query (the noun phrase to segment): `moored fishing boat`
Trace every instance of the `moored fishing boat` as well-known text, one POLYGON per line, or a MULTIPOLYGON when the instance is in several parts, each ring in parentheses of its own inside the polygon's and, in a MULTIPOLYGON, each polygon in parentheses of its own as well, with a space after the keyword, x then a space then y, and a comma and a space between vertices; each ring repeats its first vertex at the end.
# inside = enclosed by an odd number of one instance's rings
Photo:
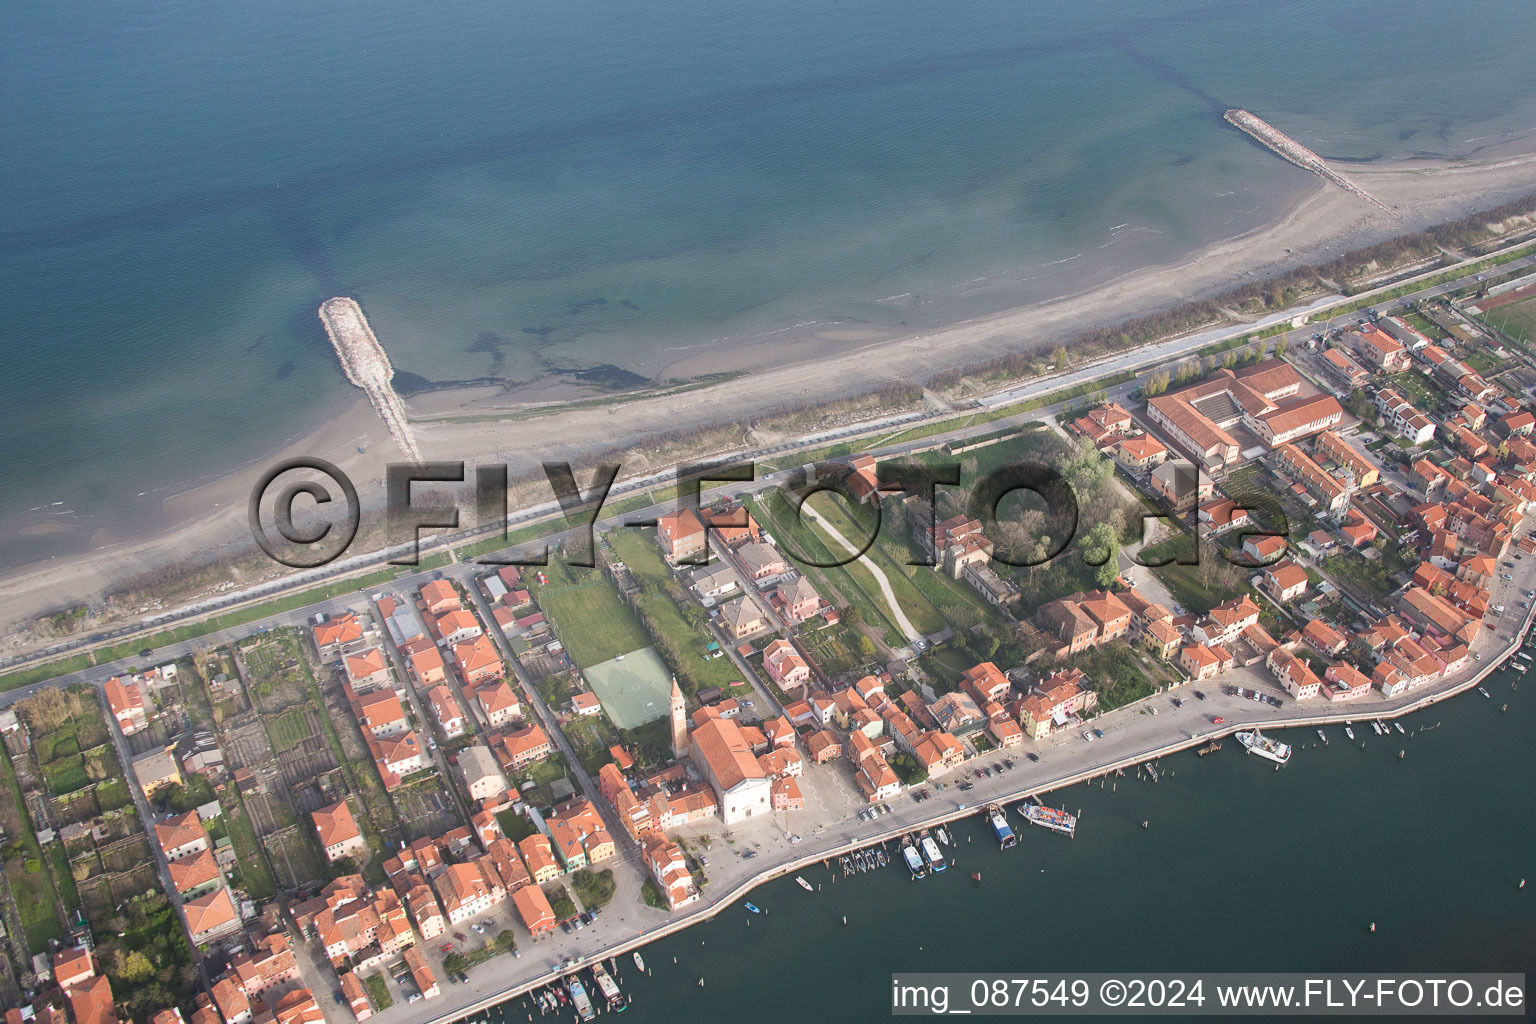
POLYGON ((1077 822, 1077 818, 1063 809, 1053 808, 1031 803, 1020 804, 1019 810, 1026 820, 1031 824, 1070 836, 1074 835, 1077 822))
POLYGON ((989 824, 1002 849, 1006 850, 1017 845, 1018 839, 1007 822, 1005 810, 1000 804, 993 804, 986 809, 986 816, 989 824))
POLYGON ((598 991, 602 996, 610 1012, 621 1012, 628 1007, 616 983, 600 961, 591 968, 598 991))
POLYGON ((936 873, 943 872, 947 867, 947 863, 937 843, 931 835, 925 832, 921 836, 919 844, 924 857, 932 871, 936 873))
POLYGON ((910 837, 905 838, 901 847, 902 856, 914 879, 924 878, 928 872, 927 867, 912 841, 910 837))
POLYGON ((1236 737, 1241 745, 1249 752, 1282 765, 1289 761, 1292 751, 1290 746, 1263 735, 1257 730, 1246 732, 1237 732, 1236 737))
POLYGON ((573 975, 567 981, 570 998, 575 1008, 578 1020, 585 1022, 594 1019, 596 1015, 596 1010, 579 978, 573 975))

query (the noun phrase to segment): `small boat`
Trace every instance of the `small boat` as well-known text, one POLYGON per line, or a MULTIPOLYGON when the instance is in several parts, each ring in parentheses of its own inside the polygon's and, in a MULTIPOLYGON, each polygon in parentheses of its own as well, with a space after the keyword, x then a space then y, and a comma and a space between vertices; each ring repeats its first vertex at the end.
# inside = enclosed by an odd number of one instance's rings
POLYGON ((1212 742, 1197 750, 1197 755, 1203 758, 1209 754, 1217 752, 1222 749, 1222 743, 1218 740, 1213 740, 1212 742))
POLYGON ((1492 699, 1490 693, 1482 686, 1478 686, 1478 692, 1482 694, 1486 698, 1492 699))
POLYGON ((971 878, 975 883, 980 883, 982 879, 981 873, 972 873, 971 878))
POLYGON ((1376 735, 1381 736, 1381 727, 1379 721, 1372 721, 1371 726, 1376 735))
POLYGON ((914 845, 910 837, 904 839, 901 851, 906 864, 914 879, 924 878, 928 873, 927 867, 914 845))
POLYGON ((744 905, 748 911, 754 914, 760 914, 762 911, 754 904, 750 902, 746 902, 744 905))
POLYGON ((1324 731, 1320 728, 1316 730, 1319 737, 1325 746, 1328 744, 1328 739, 1324 731))
POLYGON ((936 831, 936 835, 938 839, 944 846, 948 846, 952 845, 950 838, 945 829, 941 826, 936 831))
POLYGON ((812 893, 814 890, 811 884, 801 877, 797 875, 794 880, 805 890, 812 893))
POLYGON ((637 950, 632 953, 632 958, 636 968, 643 973, 646 969, 645 962, 640 952, 637 950))
POLYGON ((1395 727, 1399 734, 1406 735, 1406 729, 1400 721, 1395 721, 1391 724, 1395 727))
POLYGON ((1344 730, 1348 739, 1352 741, 1355 739, 1355 735, 1351 726, 1346 726, 1344 730))

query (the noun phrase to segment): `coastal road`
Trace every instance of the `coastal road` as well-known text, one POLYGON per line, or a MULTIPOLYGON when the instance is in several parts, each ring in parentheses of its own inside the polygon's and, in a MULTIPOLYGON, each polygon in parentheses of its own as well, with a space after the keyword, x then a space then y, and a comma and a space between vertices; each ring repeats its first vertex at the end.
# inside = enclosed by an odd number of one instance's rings
MULTIPOLYGON (((1326 298, 1270 315, 1254 323, 1214 328, 1105 357, 1092 363, 1002 389, 980 400, 982 407, 995 409, 1130 370, 1140 372, 1190 356, 1199 350, 1302 315, 1361 301, 1417 281, 1438 277, 1456 267, 1439 267, 1355 296, 1326 298)), ((409 550, 402 545, 377 552, 349 557, 321 568, 290 573, 261 585, 152 616, 102 634, 100 642, 82 638, 0 660, 0 668, 12 669, 186 622, 354 574, 377 569, 409 550)), ((868 437, 956 417, 948 413, 931 414, 919 412, 886 417, 805 436, 787 444, 723 455, 719 459, 741 462, 760 461, 855 438, 868 437)), ((1473 270, 1449 282, 1426 286, 1400 298, 1370 304, 1380 311, 1396 310, 1415 301, 1434 298, 1473 285, 1488 272, 1503 274, 1536 266, 1535 254, 1517 258, 1483 274, 1473 270)), ((960 440, 1038 417, 1041 409, 1031 413, 950 431, 886 449, 871 448, 871 454, 890 455, 933 443, 935 439, 960 440)), ((675 468, 614 484, 609 501, 673 482, 675 468)), ((561 513, 552 500, 508 515, 507 530, 549 520, 553 529, 561 513)), ((422 542, 423 553, 491 535, 499 526, 493 525, 435 536, 422 542)), ((1312 324, 1283 333, 1288 343, 1302 341, 1324 328, 1312 324)), ((1468 267, 1530 243, 1525 240, 1462 263, 1468 267)), ((604 518, 608 526, 646 516, 650 509, 604 518)), ((707 489, 710 496, 742 489, 740 484, 707 489)))

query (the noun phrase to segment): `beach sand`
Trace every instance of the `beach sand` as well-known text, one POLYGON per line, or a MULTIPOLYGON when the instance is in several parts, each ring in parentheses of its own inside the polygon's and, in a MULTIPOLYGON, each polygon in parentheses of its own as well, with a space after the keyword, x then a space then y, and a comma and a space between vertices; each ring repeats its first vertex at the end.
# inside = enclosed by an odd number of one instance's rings
MULTIPOLYGON (((673 354, 673 362, 645 369, 656 380, 733 373, 731 379, 668 396, 642 396, 574 407, 561 405, 585 393, 563 382, 557 391, 509 395, 489 389, 429 393, 407 401, 418 443, 429 459, 508 462, 515 476, 551 459, 580 463, 584 456, 634 440, 722 422, 750 423, 787 406, 835 401, 895 382, 920 382, 943 370, 1023 351, 1049 349, 1079 332, 1162 310, 1303 264, 1323 262, 1350 249, 1465 216, 1536 191, 1536 154, 1484 152, 1475 160, 1351 164, 1346 170, 1359 184, 1397 209, 1391 215, 1316 178, 1289 213, 1268 225, 1214 245, 1177 264, 1144 268, 1078 294, 935 330, 903 335, 842 324, 673 354)), ((41 613, 96 599, 133 579, 217 560, 235 560, 250 549, 245 505, 258 474, 280 457, 310 455, 334 461, 355 481, 366 509, 380 503, 385 462, 400 457, 360 391, 351 407, 266 459, 167 499, 155 529, 133 538, 99 534, 81 540, 89 549, 21 567, 0 584, 0 625, 8 651, 33 641, 14 630, 41 613)), ((238 586, 256 581, 249 573, 229 577, 238 586)), ((621 473, 654 471, 658 466, 631 466, 621 473)))

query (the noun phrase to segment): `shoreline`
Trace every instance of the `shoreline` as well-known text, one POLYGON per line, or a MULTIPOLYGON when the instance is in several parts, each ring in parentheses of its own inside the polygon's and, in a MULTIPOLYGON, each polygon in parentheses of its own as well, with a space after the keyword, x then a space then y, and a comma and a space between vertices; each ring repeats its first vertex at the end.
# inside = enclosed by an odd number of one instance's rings
MULTIPOLYGON (((1066 788, 1215 741, 1223 741, 1237 732, 1252 728, 1272 729, 1310 727, 1373 720, 1394 720, 1471 691, 1524 647, 1536 616, 1536 608, 1532 608, 1504 649, 1459 681, 1443 681, 1440 686, 1387 702, 1396 706, 1366 714, 1344 714, 1319 706, 1317 714, 1266 721, 1232 722, 1180 740, 1171 740, 1135 754, 1066 775, 1039 786, 1015 790, 1010 794, 946 810, 893 830, 884 830, 760 870, 705 906, 679 920, 666 923, 649 932, 615 943, 494 995, 413 1024, 451 1024, 518 997, 600 961, 625 954, 714 918, 761 886, 817 863, 892 840, 919 829, 930 829, 978 814, 991 804, 1008 804, 1066 788)), ((1354 703, 1347 706, 1357 709, 1362 705, 1354 703)))
MULTIPOLYGON (((1420 265, 1406 276, 1398 276, 1349 296, 1334 295, 1276 312, 1252 323, 1199 329, 1135 348, 1107 354, 1064 370, 1050 372, 987 393, 978 400, 978 408, 991 408, 1050 395, 1064 388, 1102 379, 1102 374, 1116 365, 1137 371, 1189 357, 1190 353, 1263 327, 1313 315, 1338 305, 1353 305, 1445 274, 1447 267, 1420 265)), ((386 559, 405 550, 398 546, 346 557, 329 568, 282 575, 212 601, 192 601, 159 615, 148 616, 103 637, 102 642, 113 642, 255 605, 283 595, 295 596, 328 580, 334 584, 381 567, 386 559)), ((819 433, 798 435, 790 444, 775 448, 741 448, 716 453, 718 457, 733 459, 780 458, 779 452, 808 450, 831 443, 876 438, 898 427, 905 430, 924 423, 935 426, 967 419, 967 413, 948 411, 878 416, 819 433)), ((627 477, 615 484, 608 497, 628 500, 654 487, 670 484, 672 467, 647 475, 627 477)), ((0 664, 14 667, 47 662, 81 647, 96 647, 96 640, 56 643, 13 658, 0 657, 0 664)), ((560 509, 553 500, 523 505, 510 515, 507 526, 521 528, 552 522, 560 509)), ((473 542, 495 526, 484 525, 465 530, 435 535, 420 541, 423 553, 473 542)), ((1516 233, 1521 237, 1460 264, 1464 275, 1478 262, 1534 248, 1535 223, 1516 233)), ((962 434, 986 433, 994 419, 952 428, 962 434)), ((597 520, 598 527, 625 513, 614 512, 597 520)), ((1292 328, 1290 333, 1305 332, 1304 328, 1292 328)))
MULTIPOLYGON (((817 336, 775 339, 777 358, 765 363, 749 345, 722 348, 708 371, 732 374, 730 378, 673 394, 623 393, 599 411, 571 398, 542 410, 538 404, 498 407, 484 388, 432 393, 428 418, 410 421, 429 458, 506 460, 514 477, 546 459, 581 461, 584 455, 612 447, 615 438, 639 439, 734 421, 746 436, 754 419, 789 404, 814 407, 868 394, 884 385, 920 381, 944 365, 965 365, 1043 348, 1085 330, 1196 299, 1364 244, 1476 212, 1536 188, 1536 151, 1488 157, 1485 161, 1419 160, 1352 165, 1352 172, 1395 201, 1399 214, 1389 217, 1315 178, 1291 209, 1272 221, 1177 260, 1134 270, 1061 297, 930 331, 835 341, 817 336), (476 422, 448 420, 450 410, 476 422)), ((0 596, 0 628, 20 630, 35 616, 110 594, 127 580, 150 578, 171 569, 238 559, 252 550, 245 526, 245 501, 259 469, 279 457, 317 454, 334 462, 357 482, 365 509, 381 501, 384 463, 401 457, 362 396, 271 454, 218 478, 175 490, 164 499, 161 523, 141 533, 109 526, 84 530, 83 548, 10 566, 0 596)), ((233 567, 231 586, 255 582, 233 567)), ((28 525, 6 530, 13 545, 28 525)))

